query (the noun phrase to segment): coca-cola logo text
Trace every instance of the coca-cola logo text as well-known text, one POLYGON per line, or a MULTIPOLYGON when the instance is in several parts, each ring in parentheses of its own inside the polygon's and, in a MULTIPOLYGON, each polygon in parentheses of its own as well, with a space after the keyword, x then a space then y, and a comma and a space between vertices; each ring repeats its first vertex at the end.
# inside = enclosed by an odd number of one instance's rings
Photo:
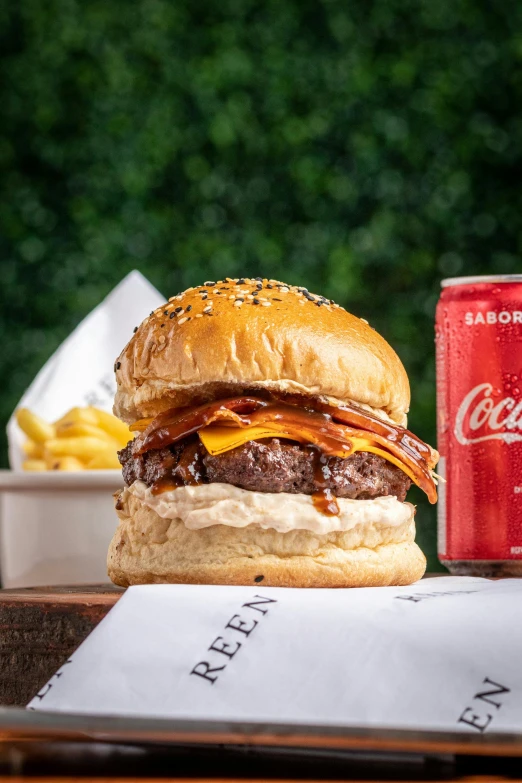
POLYGON ((491 440, 501 440, 509 444, 518 441, 522 441, 522 401, 518 401, 512 397, 505 397, 499 400, 495 400, 492 395, 494 387, 489 383, 483 383, 474 387, 464 398, 457 413, 454 432, 459 443, 466 445, 491 440))

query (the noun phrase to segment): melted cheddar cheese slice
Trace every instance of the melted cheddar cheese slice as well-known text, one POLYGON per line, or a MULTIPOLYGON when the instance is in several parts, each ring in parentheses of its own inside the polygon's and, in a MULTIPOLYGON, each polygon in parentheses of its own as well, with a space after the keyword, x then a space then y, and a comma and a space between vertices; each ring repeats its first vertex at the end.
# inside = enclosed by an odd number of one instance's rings
MULTIPOLYGON (((277 436, 303 443, 309 442, 300 435, 281 424, 272 421, 269 425, 253 426, 243 428, 226 426, 210 425, 200 430, 198 434, 202 443, 211 455, 215 456, 238 447, 249 441, 270 438, 277 436)), ((371 439, 350 437, 349 441, 353 444, 351 450, 342 455, 346 457, 358 451, 370 452, 378 455, 399 468, 415 483, 417 483, 411 470, 396 457, 385 450, 375 445, 371 439)))

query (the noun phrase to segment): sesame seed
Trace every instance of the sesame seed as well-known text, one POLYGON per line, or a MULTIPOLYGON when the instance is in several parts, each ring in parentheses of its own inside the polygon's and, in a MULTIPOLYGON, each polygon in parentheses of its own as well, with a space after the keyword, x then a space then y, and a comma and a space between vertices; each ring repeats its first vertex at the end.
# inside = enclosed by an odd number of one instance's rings
POLYGON ((165 324, 166 323, 161 323, 160 326, 160 328, 164 328, 165 324))
POLYGON ((280 287, 279 290, 281 293, 285 293, 289 292, 289 288, 285 286, 286 287, 280 287))
POLYGON ((237 307, 241 307, 243 304, 243 300, 241 299, 236 299, 235 303, 234 301, 234 306, 237 307))
POLYGON ((236 281, 238 285, 244 285, 245 283, 245 279, 243 278, 241 278, 236 281))
POLYGON ((174 319, 172 318, 176 317, 176 313, 174 312, 172 312, 169 317, 170 319, 174 319))
POLYGON ((250 300, 254 299, 253 295, 249 294, 247 294, 246 298, 250 300))
POLYGON ((366 319, 362 318, 360 318, 361 321, 366 324, 370 324, 369 323, 366 319))
POLYGON ((187 313, 191 311, 192 309, 192 305, 189 305, 186 307, 186 311, 187 313))
POLYGON ((166 339, 164 335, 160 335, 158 339, 158 340, 160 344, 165 343, 166 339))
POLYGON ((200 312, 198 315, 197 313, 195 317, 198 318, 202 318, 203 316, 200 312))
POLYGON ((271 306, 271 303, 268 301, 264 301, 260 304, 263 304, 261 305, 267 307, 271 306))
POLYGON ((273 287, 273 285, 271 284, 267 284, 267 286, 265 286, 269 289, 272 289, 273 287))
POLYGON ((283 299, 273 297, 273 301, 281 302, 282 300, 283 299))
POLYGON ((149 369, 146 367, 145 366, 142 370, 142 374, 144 374, 145 375, 149 373, 149 369))
POLYGON ((255 278, 253 279, 262 283, 263 279, 264 278, 259 277, 257 277, 255 278))
POLYGON ((118 370, 119 370, 121 366, 121 362, 118 361, 115 366, 117 371, 118 370))
POLYGON ((210 287, 212 287, 216 285, 216 282, 214 281, 205 281, 204 285, 210 287))
POLYGON ((257 305, 261 303, 260 302, 257 298, 253 298, 253 304, 257 305))
POLYGON ((200 289, 199 293, 202 294, 207 293, 209 292, 205 289, 200 289))
POLYGON ((214 289, 213 292, 213 294, 215 294, 219 295, 220 293, 221 292, 217 289, 214 289))
POLYGON ((184 309, 180 306, 176 308, 175 307, 174 313, 179 313, 184 309))
POLYGON ((135 328, 134 326, 133 333, 136 333, 138 329, 137 325, 135 328))
POLYGON ((204 301, 208 299, 208 294, 205 293, 202 297, 202 301, 204 301))
POLYGON ((189 319, 186 317, 181 318, 178 322, 179 324, 180 325, 186 322, 189 319))
POLYGON ((168 309, 167 311, 166 309, 164 312, 164 316, 165 315, 167 316, 169 313, 168 309))
POLYGON ((323 305, 323 302, 321 301, 316 301, 315 304, 319 307, 323 305))
POLYGON ((228 296, 228 299, 231 300, 235 299, 235 295, 233 294, 232 294, 228 296))
POLYGON ((209 313, 211 310, 212 309, 210 305, 205 308, 204 308, 203 312, 205 313, 209 313))

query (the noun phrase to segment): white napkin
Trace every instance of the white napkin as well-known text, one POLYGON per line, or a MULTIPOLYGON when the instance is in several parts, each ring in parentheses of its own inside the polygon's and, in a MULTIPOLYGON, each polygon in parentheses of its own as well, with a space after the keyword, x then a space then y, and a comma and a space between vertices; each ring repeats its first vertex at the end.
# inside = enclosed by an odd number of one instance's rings
MULTIPOLYGON (((78 326, 49 359, 24 394, 16 407, 27 407, 49 421, 57 419, 73 406, 94 405, 104 410, 111 411, 116 389, 113 366, 116 358, 132 336, 134 328, 154 309, 166 300, 138 271, 133 270, 113 290, 78 326)), ((25 439, 12 414, 7 426, 10 467, 20 471, 24 456, 20 447, 25 439)))
POLYGON ((522 581, 508 580, 495 582, 474 578, 443 577, 427 579, 412 586, 342 590, 264 588, 262 583, 243 587, 174 585, 131 587, 89 637, 28 706, 36 710, 165 717, 460 730, 477 734, 490 731, 522 730, 522 625, 519 621, 522 598, 522 581))

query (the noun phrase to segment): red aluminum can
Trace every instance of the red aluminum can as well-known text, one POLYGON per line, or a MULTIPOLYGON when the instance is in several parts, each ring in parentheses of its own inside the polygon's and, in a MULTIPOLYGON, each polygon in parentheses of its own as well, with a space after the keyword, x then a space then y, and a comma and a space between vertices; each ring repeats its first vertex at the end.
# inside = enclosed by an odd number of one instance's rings
POLYGON ((453 278, 442 281, 442 291, 436 313, 437 416, 438 448, 441 456, 437 472, 446 478, 446 483, 439 482, 438 525, 438 558, 455 575, 494 576, 522 576, 522 275, 453 278))

